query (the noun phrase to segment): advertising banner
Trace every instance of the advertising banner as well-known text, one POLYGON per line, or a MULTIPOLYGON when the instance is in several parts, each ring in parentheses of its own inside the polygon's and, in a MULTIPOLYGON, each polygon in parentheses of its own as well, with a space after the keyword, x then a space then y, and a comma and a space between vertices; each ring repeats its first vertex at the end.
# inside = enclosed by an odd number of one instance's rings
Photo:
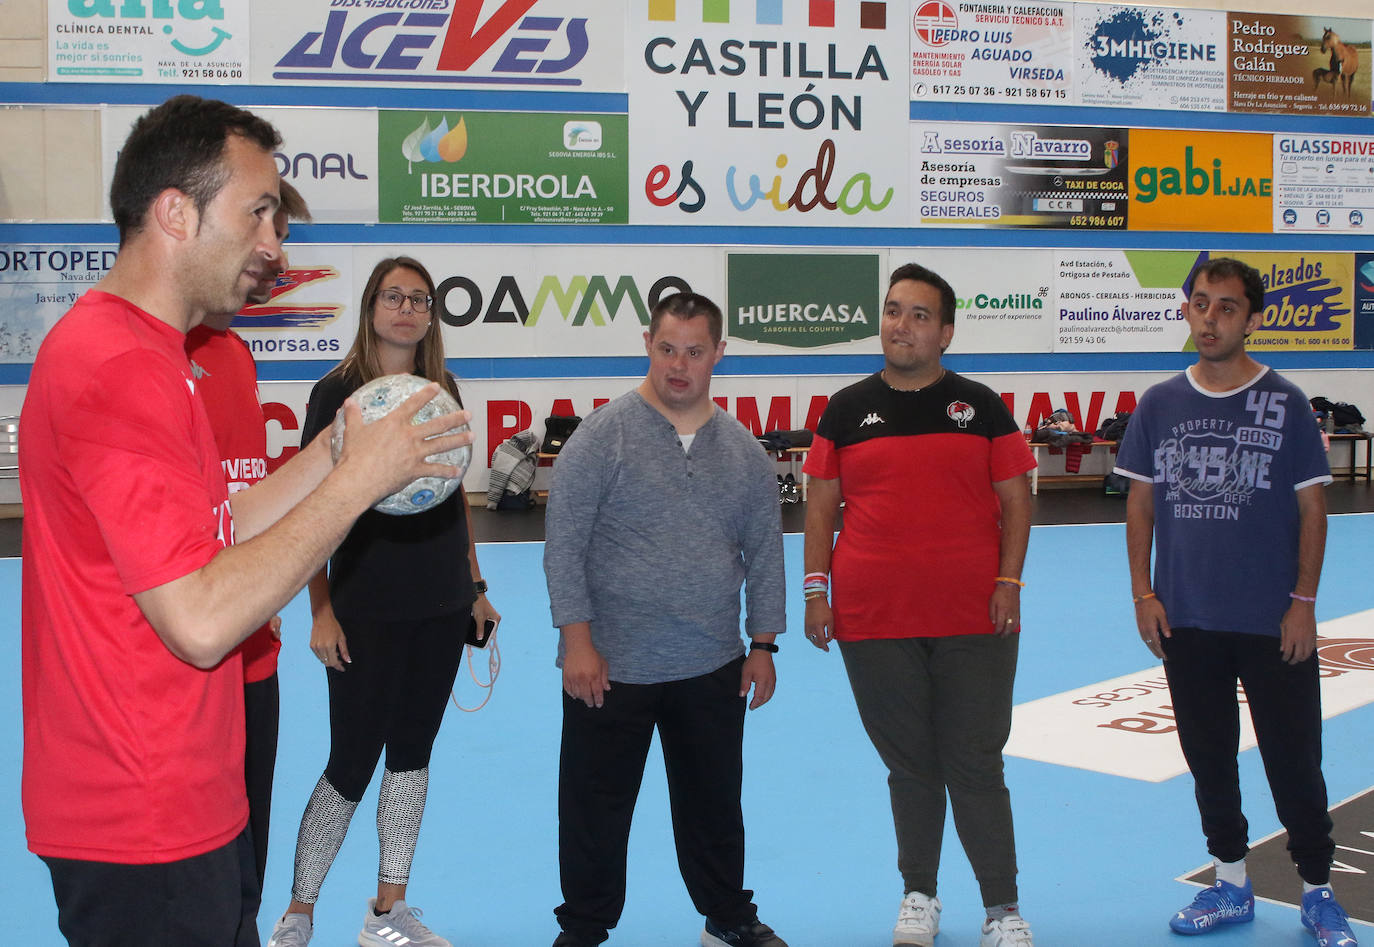
POLYGON ((1190 336, 1184 313, 1185 298, 1182 288, 1199 256, 1193 251, 1087 251, 1061 250, 1056 253, 1055 292, 1056 327, 1053 347, 1056 352, 1176 352, 1186 349, 1190 336))
POLYGON ((114 261, 117 248, 114 244, 73 244, 39 245, 0 244, 0 363, 31 364, 46 333, 83 293, 104 276, 114 261))
POLYGON ((912 0, 911 31, 911 102, 931 101, 1070 104, 1073 71, 1071 3, 980 2, 937 0, 912 0))
POLYGON ((1369 115, 1371 106, 1370 59, 1371 28, 1368 20, 1231 12, 1227 14, 1229 53, 1229 110, 1237 112, 1269 111, 1298 114, 1369 115))
POLYGON ((897 129, 909 114, 908 77, 909 34, 902 4, 808 3, 673 3, 668 0, 637 0, 629 5, 629 110, 633 146, 630 173, 634 223, 790 226, 905 226, 908 212, 907 153, 897 129))
POLYGON ((360 298, 364 283, 378 259, 402 253, 414 255, 428 268, 439 290, 435 313, 442 321, 446 356, 453 357, 523 358, 582 356, 644 356, 644 334, 652 308, 662 297, 677 292, 696 291, 724 304, 722 256, 716 248, 644 246, 431 245, 418 248, 371 246, 354 248, 353 299, 360 298))
POLYGON ((1079 105, 1201 111, 1224 111, 1226 107, 1225 15, 1219 12, 1113 5, 1077 4, 1073 5, 1076 58, 1074 68, 1075 103, 1079 105))
POLYGON ((1127 225, 1127 133, 1125 129, 918 122, 911 125, 914 226, 1028 227, 1097 230, 1125 230, 1127 225))
POLYGON ((109 0, 47 0, 49 81, 62 82, 164 83, 174 85, 243 84, 249 81, 249 0, 181 0, 174 4, 169 0, 152 3, 109 0))
POLYGON ((1374 136, 1306 135, 1275 133, 1273 137, 1273 157, 1275 188, 1272 225, 1275 232, 1337 232, 1367 234, 1374 228, 1374 136))
POLYGON ((260 85, 343 85, 379 88, 510 89, 544 92, 570 91, 619 93, 624 91, 624 14, 621 4, 587 0, 290 0, 252 0, 255 15, 271 28, 257 30, 253 45, 253 82, 260 85))
POLYGON ((626 165, 627 135, 625 116, 609 114, 468 111, 464 112, 387 110, 379 113, 377 147, 379 162, 378 200, 380 221, 391 223, 625 223, 627 219, 626 165))
MULTIPOLYGON (((881 313, 883 284, 879 254, 779 252, 764 253, 734 252, 727 254, 728 305, 724 307, 730 351, 780 354, 780 349, 806 349, 876 340, 881 313)), ((881 351, 876 343, 847 351, 881 351)))
MULTIPOLYGON (((354 109, 249 106, 250 111, 272 123, 282 135, 283 143, 274 156, 279 173, 301 192, 315 222, 352 222, 373 223, 377 221, 376 110, 354 109)), ((135 120, 148 110, 140 106, 104 106, 101 118, 103 192, 108 194, 118 154, 135 120)))
POLYGON ((353 247, 319 244, 293 244, 287 243, 289 268, 279 276, 268 303, 246 306, 235 318, 231 327, 242 336, 257 361, 340 360, 353 343, 357 326, 356 306, 360 294, 350 290, 353 279, 353 247))
POLYGON ((1208 232, 1270 232, 1273 224, 1272 177, 1272 151, 1268 134, 1187 130, 1131 129, 1131 179, 1129 225, 1131 230, 1199 231, 1208 232))
POLYGON ((956 294, 955 333, 948 351, 952 354, 1050 352, 1055 334, 1053 283, 1055 251, 996 248, 905 249, 895 247, 887 252, 891 270, 906 262, 916 262, 937 272, 950 283, 956 294))
POLYGON ((1265 288, 1265 308, 1263 326, 1248 338, 1247 345, 1252 351, 1275 350, 1349 350, 1353 347, 1354 255, 1347 253, 1273 253, 1245 251, 1214 251, 1214 255, 1235 257, 1259 269, 1265 288))
POLYGON ((1374 253, 1356 253, 1354 268, 1355 325, 1354 332, 1354 348, 1364 350, 1374 349, 1374 253))

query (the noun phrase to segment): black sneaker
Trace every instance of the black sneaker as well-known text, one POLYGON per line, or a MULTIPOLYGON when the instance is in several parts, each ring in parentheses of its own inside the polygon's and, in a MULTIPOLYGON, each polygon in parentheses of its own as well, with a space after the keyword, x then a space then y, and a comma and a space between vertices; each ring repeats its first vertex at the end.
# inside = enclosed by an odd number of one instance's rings
POLYGON ((718 927, 707 917, 701 938, 702 947, 787 947, 786 943, 768 926, 762 923, 756 917, 746 923, 727 929, 718 927))
POLYGON ((560 933, 553 943, 553 947, 594 947, 601 942, 581 939, 565 931, 560 933))

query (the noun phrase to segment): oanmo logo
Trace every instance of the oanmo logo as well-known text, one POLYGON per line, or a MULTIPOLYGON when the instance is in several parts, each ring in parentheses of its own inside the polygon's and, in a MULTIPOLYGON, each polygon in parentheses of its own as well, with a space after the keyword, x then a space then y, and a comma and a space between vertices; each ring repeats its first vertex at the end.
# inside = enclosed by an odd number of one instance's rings
POLYGON ((464 327, 480 320, 484 323, 508 323, 533 327, 552 307, 563 320, 577 326, 588 324, 606 326, 628 307, 641 325, 649 325, 651 311, 664 296, 678 292, 692 292, 686 279, 673 275, 664 276, 654 281, 646 294, 642 292, 633 276, 623 275, 612 278, 600 275, 570 277, 565 283, 558 276, 545 275, 534 290, 532 303, 514 275, 504 275, 485 289, 468 276, 449 276, 438 285, 439 316, 446 325, 464 327))

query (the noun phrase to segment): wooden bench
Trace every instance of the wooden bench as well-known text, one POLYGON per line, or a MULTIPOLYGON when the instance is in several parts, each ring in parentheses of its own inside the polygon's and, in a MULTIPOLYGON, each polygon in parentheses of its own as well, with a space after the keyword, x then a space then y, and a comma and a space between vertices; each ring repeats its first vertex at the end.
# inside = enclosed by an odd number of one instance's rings
POLYGON ((1371 470, 1374 466, 1371 462, 1371 451, 1374 447, 1374 433, 1366 432, 1359 433, 1335 433, 1327 435, 1329 440, 1332 444, 1346 443, 1350 444, 1350 467, 1348 473, 1338 473, 1333 469, 1333 477, 1347 477, 1352 480, 1361 479, 1371 481, 1371 470), (1363 442, 1365 453, 1365 463, 1361 472, 1358 463, 1358 447, 1363 442))
MULTIPOLYGON (((1028 443, 1037 465, 1030 473, 1032 495, 1038 495, 1039 482, 1054 483, 1085 481, 1102 481, 1105 475, 1101 473, 1071 473, 1041 476, 1040 467, 1043 452, 1057 453, 1076 448, 1054 446, 1046 443, 1033 441, 1028 443)), ((1083 444, 1076 447, 1084 453, 1085 458, 1100 448, 1106 448, 1110 454, 1116 454, 1120 442, 1113 440, 1105 440, 1094 438, 1091 444, 1083 444)))

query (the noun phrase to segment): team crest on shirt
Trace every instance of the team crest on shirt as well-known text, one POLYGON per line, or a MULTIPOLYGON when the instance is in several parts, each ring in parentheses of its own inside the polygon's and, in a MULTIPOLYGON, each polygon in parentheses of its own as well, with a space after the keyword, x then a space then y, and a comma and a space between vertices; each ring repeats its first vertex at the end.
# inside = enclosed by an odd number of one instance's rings
POLYGON ((966 428, 975 415, 975 409, 966 402, 955 400, 946 407, 946 415, 957 423, 960 429, 966 428))

